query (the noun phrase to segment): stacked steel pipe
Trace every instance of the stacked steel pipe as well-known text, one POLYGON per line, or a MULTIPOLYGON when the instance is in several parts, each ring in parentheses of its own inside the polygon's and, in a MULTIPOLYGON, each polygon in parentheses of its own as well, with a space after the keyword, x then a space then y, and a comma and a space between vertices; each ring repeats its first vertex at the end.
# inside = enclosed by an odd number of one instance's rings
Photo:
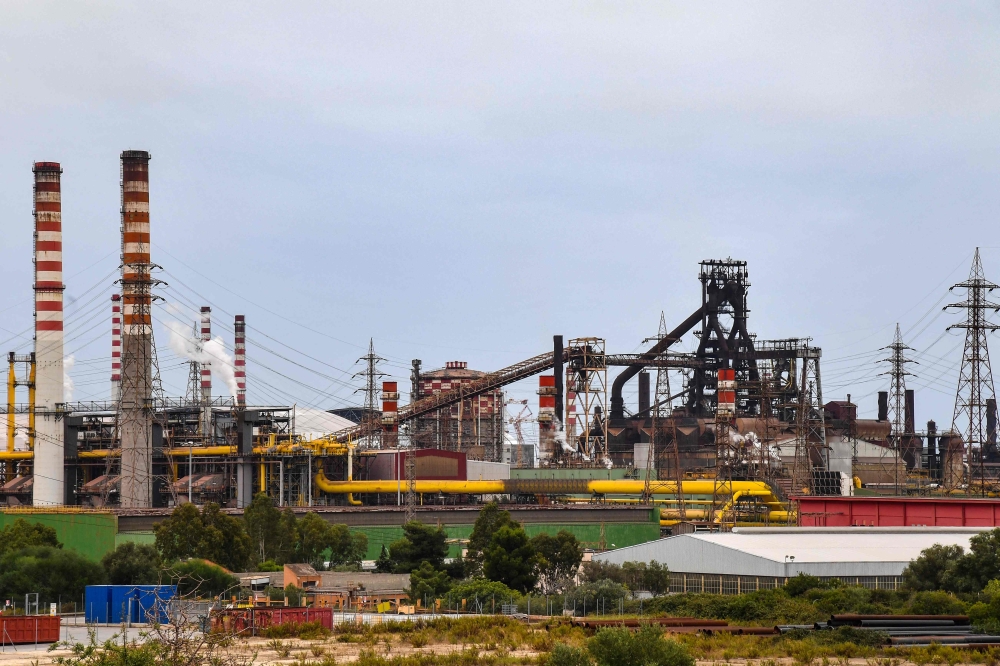
POLYGON ((119 413, 119 426, 121 441, 121 507, 126 508, 143 508, 151 506, 152 483, 152 373, 151 276, 150 243, 149 188, 148 168, 150 157, 149 152, 128 150, 121 153, 122 187, 122 338, 121 393, 119 413))
POLYGON ((111 357, 112 361, 111 386, 111 397, 113 402, 117 402, 120 398, 121 380, 121 328, 122 324, 121 313, 121 297, 118 293, 111 296, 112 304, 112 346, 111 357))
POLYGON ((34 166, 34 224, 35 358, 36 362, 33 502, 36 506, 64 504, 63 424, 59 412, 64 401, 63 273, 62 269, 61 166, 54 162, 36 162, 34 166))
POLYGON ((237 387, 237 394, 236 399, 238 408, 244 408, 246 403, 246 376, 245 319, 244 315, 236 315, 234 325, 234 375, 237 387))

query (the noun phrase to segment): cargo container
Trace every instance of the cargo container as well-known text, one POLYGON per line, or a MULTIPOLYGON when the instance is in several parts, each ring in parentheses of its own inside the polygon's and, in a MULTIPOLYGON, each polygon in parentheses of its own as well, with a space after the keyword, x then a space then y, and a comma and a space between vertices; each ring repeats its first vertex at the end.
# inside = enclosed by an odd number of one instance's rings
POLYGON ((35 615, 33 616, 0 616, 0 645, 9 645, 33 643, 50 643, 57 642, 60 638, 61 616, 35 615))
POLYGON ((86 587, 85 600, 85 616, 88 623, 106 624, 168 622, 168 604, 177 594, 177 586, 167 585, 100 585, 86 587))
POLYGON ((311 622, 318 622, 326 629, 333 630, 333 608, 314 608, 279 607, 277 608, 249 608, 227 609, 214 611, 211 616, 211 631, 226 633, 235 633, 255 635, 267 627, 285 624, 301 624, 311 622))

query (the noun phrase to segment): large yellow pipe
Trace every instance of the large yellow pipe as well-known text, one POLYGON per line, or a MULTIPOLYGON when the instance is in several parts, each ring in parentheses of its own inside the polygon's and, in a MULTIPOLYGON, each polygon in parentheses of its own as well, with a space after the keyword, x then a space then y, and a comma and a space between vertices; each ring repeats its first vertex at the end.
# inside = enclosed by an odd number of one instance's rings
POLYGON ((0 451, 0 460, 31 460, 33 457, 33 451, 0 451))
MULTIPOLYGON (((472 495, 521 493, 528 494, 565 494, 642 495, 646 492, 647 485, 644 481, 626 480, 584 480, 512 479, 507 480, 450 481, 444 480, 417 480, 415 489, 417 493, 467 494, 472 495)), ((750 492, 775 502, 779 501, 765 482, 743 481, 717 483, 712 480, 692 480, 681 482, 681 493, 685 495, 710 495, 722 493, 729 495, 738 491, 750 492)), ((324 492, 334 494, 382 493, 387 494, 396 492, 399 484, 394 480, 342 481, 330 481, 320 469, 315 476, 316 486, 324 492)), ((648 492, 655 495, 677 495, 677 483, 670 481, 658 481, 649 483, 648 492)))

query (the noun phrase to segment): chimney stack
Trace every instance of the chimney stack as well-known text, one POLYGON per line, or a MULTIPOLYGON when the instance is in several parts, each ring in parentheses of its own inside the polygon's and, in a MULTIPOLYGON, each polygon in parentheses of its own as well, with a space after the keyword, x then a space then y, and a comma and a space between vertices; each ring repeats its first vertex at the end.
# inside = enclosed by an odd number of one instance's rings
POLYGON ((234 326, 234 374, 237 387, 237 407, 241 409, 245 407, 246 401, 246 376, 245 371, 246 367, 245 334, 245 319, 244 315, 236 315, 234 326))
POLYGON ((64 439, 62 418, 58 411, 64 401, 64 371, 63 294, 61 202, 61 166, 54 162, 36 162, 33 167, 34 179, 34 228, 35 356, 36 361, 35 394, 35 435, 33 477, 33 504, 37 507, 64 504, 64 439))
MULTIPOLYGON (((204 360, 200 365, 201 371, 201 388, 203 405, 202 428, 203 435, 210 440, 213 439, 212 426, 212 413, 211 409, 212 397, 212 386, 211 363, 204 360)), ((201 316, 201 338, 203 349, 205 344, 211 340, 211 308, 203 305, 200 310, 201 316)))
POLYGON ((116 403, 120 400, 121 380, 121 328, 122 324, 121 313, 121 297, 118 293, 111 296, 112 306, 112 346, 111 357, 112 361, 111 386, 111 400, 116 403))
POLYGON ((151 297, 152 285, 150 251, 149 178, 148 170, 150 157, 148 152, 129 150, 121 153, 122 275, 122 318, 121 397, 118 417, 121 442, 121 508, 146 508, 152 505, 152 352, 151 297))

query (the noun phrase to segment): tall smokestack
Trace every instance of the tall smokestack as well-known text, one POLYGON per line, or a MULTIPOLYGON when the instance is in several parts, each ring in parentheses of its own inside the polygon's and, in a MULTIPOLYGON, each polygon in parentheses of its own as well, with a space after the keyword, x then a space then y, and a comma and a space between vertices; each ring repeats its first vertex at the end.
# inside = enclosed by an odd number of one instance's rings
POLYGON ((888 392, 884 391, 878 391, 878 421, 888 421, 888 392))
POLYGON ((111 296, 112 306, 112 344, 111 357, 112 361, 111 365, 112 369, 111 376, 111 400, 116 403, 120 400, 121 380, 121 328, 122 324, 121 313, 121 297, 118 293, 111 296))
POLYGON ((122 340, 121 395, 119 414, 121 445, 121 504, 123 508, 143 508, 151 506, 152 490, 152 376, 151 273, 150 246, 149 185, 148 169, 150 157, 149 152, 128 150, 121 153, 122 213, 122 340))
POLYGON ((34 187, 35 341, 36 374, 35 381, 35 432, 33 482, 33 504, 37 506, 64 504, 64 439, 62 418, 57 412, 57 406, 64 402, 64 369, 63 296, 61 198, 61 168, 58 162, 36 162, 33 167, 34 187))
POLYGON ((237 406, 244 409, 246 402, 246 376, 245 371, 246 367, 245 344, 245 319, 244 315, 236 315, 234 325, 234 374, 237 387, 237 406))
MULTIPOLYGON (((209 439, 213 438, 212 427, 212 413, 211 409, 212 395, 212 386, 211 363, 207 361, 203 361, 200 366, 201 370, 201 389, 203 405, 202 426, 203 435, 209 439)), ((211 340, 211 308, 203 305, 200 310, 201 316, 201 338, 203 346, 211 340)))

